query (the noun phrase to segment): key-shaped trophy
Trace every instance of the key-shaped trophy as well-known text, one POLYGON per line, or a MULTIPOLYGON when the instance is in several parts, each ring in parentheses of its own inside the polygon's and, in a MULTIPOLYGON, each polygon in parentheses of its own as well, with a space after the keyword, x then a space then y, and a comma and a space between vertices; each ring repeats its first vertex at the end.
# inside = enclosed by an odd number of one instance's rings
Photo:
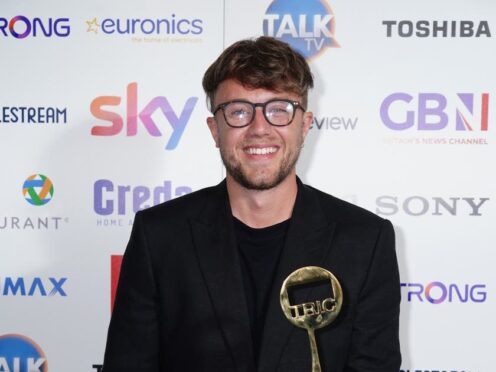
POLYGON ((312 360, 312 372, 322 372, 321 368, 315 336, 315 330, 328 325, 334 321, 338 315, 341 309, 343 300, 342 290, 339 282, 331 272, 320 267, 312 266, 307 266, 299 269, 290 274, 283 283, 280 294, 280 303, 283 311, 288 320, 295 326, 306 329, 309 337, 312 360), (301 286, 317 282, 328 282, 332 288, 332 296, 324 299, 300 304, 291 305, 289 299, 288 288, 292 287, 301 286))

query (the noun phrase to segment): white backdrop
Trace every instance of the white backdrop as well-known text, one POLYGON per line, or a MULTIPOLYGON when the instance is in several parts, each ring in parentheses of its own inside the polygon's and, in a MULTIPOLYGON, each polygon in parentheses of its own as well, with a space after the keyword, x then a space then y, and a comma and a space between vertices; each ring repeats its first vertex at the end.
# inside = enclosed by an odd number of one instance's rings
POLYGON ((0 372, 14 371, 17 357, 24 372, 29 362, 41 371, 97 372, 102 361, 111 304, 111 257, 123 254, 135 211, 220 181, 225 173, 204 120, 208 115, 201 83, 203 72, 225 47, 238 39, 268 34, 285 39, 307 55, 316 80, 309 107, 316 117, 297 169, 304 181, 392 220, 395 226, 402 285, 401 336, 404 371, 492 372, 496 362, 489 338, 494 328, 494 264, 495 176, 495 49, 496 5, 489 1, 382 1, 309 0, 243 1, 237 0, 93 1, 77 4, 54 0, 3 0, 0 6, 0 85, 0 155, 2 160, 0 204, 0 372), (33 352, 22 351, 19 345, 32 345, 33 352))

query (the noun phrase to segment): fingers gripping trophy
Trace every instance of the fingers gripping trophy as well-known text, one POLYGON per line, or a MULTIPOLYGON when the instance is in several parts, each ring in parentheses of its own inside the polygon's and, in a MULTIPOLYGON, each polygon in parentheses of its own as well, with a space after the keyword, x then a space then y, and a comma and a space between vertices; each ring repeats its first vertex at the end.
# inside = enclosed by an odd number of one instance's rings
POLYGON ((296 270, 287 277, 283 283, 280 293, 280 303, 283 311, 287 319, 294 325, 300 328, 306 329, 309 337, 312 360, 312 372, 322 372, 315 335, 315 330, 326 326, 332 323, 338 315, 341 309, 343 300, 342 289, 339 282, 331 272, 320 267, 312 266, 307 266, 296 270), (332 288, 333 295, 320 301, 307 302, 301 304, 291 305, 289 299, 288 288, 299 286, 327 280, 332 288))

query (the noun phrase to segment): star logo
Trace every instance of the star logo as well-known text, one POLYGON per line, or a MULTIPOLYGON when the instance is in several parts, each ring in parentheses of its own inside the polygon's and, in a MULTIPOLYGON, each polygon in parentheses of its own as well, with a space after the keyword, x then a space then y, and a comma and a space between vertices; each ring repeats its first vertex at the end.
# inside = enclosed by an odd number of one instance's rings
POLYGON ((87 25, 88 25, 87 32, 94 32, 96 35, 98 32, 99 27, 100 29, 100 25, 95 17, 91 20, 90 21, 86 21, 87 25))

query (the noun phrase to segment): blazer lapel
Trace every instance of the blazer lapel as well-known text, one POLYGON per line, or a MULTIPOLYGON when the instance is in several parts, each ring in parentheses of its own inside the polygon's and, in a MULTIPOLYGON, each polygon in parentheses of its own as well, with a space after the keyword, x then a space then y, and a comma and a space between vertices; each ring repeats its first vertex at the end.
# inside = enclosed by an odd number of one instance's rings
POLYGON ((202 215, 191 223, 194 242, 201 270, 209 292, 218 321, 236 366, 236 371, 246 372, 255 370, 252 346, 252 341, 247 307, 242 278, 241 268, 232 225, 232 216, 228 201, 225 181, 213 189, 212 196, 208 198, 202 215))
MULTIPOLYGON (((267 311, 258 366, 258 372, 272 372, 276 371, 285 346, 295 328, 285 317, 280 306, 280 290, 283 282, 290 273, 299 268, 306 266, 323 266, 325 259, 328 255, 335 226, 335 222, 329 222, 323 212, 315 193, 298 180, 298 192, 290 226, 287 235, 284 248, 279 262, 270 296, 269 306, 267 311)), ((305 331, 298 328, 299 333, 305 331)))

